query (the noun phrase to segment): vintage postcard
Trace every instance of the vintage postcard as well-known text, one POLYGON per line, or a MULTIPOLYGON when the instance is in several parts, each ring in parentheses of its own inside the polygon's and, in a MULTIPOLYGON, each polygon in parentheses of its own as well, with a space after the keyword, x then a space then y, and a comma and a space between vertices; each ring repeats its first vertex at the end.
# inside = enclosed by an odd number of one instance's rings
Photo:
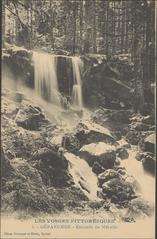
POLYGON ((0 239, 33 239, 76 238, 130 239, 155 239, 155 183, 156 175, 155 144, 155 129, 156 47, 156 18, 157 2, 153 0, 1 0, 2 37, 1 76, 1 232, 0 239))

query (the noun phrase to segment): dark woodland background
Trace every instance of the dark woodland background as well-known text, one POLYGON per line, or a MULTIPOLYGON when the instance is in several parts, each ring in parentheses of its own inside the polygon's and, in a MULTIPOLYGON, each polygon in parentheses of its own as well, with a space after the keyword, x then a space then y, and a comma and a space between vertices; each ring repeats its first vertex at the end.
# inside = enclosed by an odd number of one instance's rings
POLYGON ((45 47, 47 51, 53 52, 57 51, 62 54, 67 54, 67 52, 71 54, 105 54, 109 58, 114 55, 121 54, 130 54, 133 63, 134 73, 132 82, 126 82, 134 87, 136 101, 140 100, 152 103, 151 85, 155 80, 155 0, 122 0, 111 1, 97 0, 61 0, 57 1, 45 0, 3 0, 2 7, 2 23, 3 43, 6 42, 31 49, 36 49, 45 47), (5 16, 6 11, 6 20, 5 16))

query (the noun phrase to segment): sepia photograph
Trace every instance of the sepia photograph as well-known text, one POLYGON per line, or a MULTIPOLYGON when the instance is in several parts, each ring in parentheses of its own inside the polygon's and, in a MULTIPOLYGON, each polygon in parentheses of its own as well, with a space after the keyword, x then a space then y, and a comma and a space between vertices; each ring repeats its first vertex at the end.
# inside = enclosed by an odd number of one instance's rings
POLYGON ((7 239, 107 239, 155 239, 155 216, 156 206, 155 202, 156 192, 155 188, 156 180, 156 120, 155 116, 156 108, 156 42, 157 4, 156 0, 1 0, 1 153, 1 224, 0 239, 7 239))

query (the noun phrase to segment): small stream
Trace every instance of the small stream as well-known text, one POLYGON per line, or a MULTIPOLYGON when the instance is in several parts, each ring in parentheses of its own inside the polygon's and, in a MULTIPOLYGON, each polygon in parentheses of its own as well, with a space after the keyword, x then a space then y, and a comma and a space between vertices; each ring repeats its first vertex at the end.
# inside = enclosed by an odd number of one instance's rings
MULTIPOLYGON (((97 191, 99 190, 98 185, 98 181, 97 177, 92 171, 92 169, 85 160, 78 157, 71 153, 66 152, 65 155, 70 164, 69 169, 69 171, 73 177, 75 184, 81 188, 90 200, 100 200, 97 196, 97 191)), ((141 192, 141 196, 146 200, 154 204, 155 198, 155 182, 154 177, 150 174, 147 173, 144 169, 141 162, 137 160, 136 159, 135 157, 138 151, 139 150, 132 148, 134 149, 127 150, 129 151, 129 155, 128 159, 122 160, 121 161, 121 166, 126 168, 127 174, 134 177, 136 179, 140 186, 141 192)))

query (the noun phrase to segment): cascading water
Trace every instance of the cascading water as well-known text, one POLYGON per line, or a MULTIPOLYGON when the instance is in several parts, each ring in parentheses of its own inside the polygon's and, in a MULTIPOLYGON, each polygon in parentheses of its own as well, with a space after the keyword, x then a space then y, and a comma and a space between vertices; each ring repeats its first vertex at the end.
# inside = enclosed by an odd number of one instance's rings
POLYGON ((33 52, 34 70, 35 86, 35 90, 37 94, 38 95, 52 103, 56 105, 60 106, 60 96, 58 88, 57 75, 57 65, 56 67, 57 61, 57 57, 46 53, 33 52))
POLYGON ((154 195, 155 189, 155 181, 154 177, 146 172, 145 171, 143 167, 141 162, 135 159, 135 157, 137 153, 138 152, 134 149, 135 150, 129 150, 129 155, 128 159, 122 160, 121 163, 126 169, 128 173, 129 174, 133 176, 138 182, 140 184, 142 196, 148 201, 153 203, 155 200, 155 193, 154 195))
POLYGON ((98 181, 97 176, 93 173, 91 168, 85 160, 80 158, 73 154, 68 152, 64 154, 67 160, 68 160, 70 164, 69 169, 70 172, 73 177, 75 184, 82 189, 89 199, 92 200, 96 201, 100 200, 97 196, 97 191, 99 190, 98 185, 98 181))
POLYGON ((72 92, 72 104, 73 108, 77 110, 81 110, 83 106, 82 91, 81 73, 81 69, 82 63, 80 58, 78 57, 72 57, 72 61, 73 75, 73 83, 74 81, 72 92))

